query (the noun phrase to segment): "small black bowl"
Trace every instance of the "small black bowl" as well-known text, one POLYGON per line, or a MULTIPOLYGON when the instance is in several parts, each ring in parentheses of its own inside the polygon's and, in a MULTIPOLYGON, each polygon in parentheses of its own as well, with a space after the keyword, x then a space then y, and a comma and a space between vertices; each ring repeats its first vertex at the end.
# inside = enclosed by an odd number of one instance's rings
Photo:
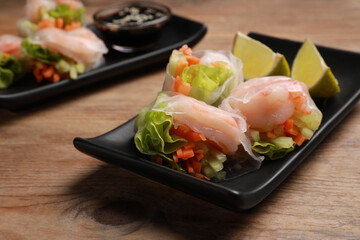
POLYGON ((114 5, 108 6, 97 11, 93 16, 94 21, 96 26, 103 34, 107 41, 111 43, 112 47, 117 50, 125 52, 132 52, 145 49, 150 48, 158 37, 163 27, 171 18, 171 12, 169 8, 161 4, 153 2, 139 1, 141 2, 125 2, 114 5))

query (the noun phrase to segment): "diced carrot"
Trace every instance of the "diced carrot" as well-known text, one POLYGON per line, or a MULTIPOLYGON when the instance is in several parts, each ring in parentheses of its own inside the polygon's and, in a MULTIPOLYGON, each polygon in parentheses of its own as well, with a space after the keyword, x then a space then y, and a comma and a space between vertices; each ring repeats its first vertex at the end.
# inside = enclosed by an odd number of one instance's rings
POLYGON ((290 118, 286 120, 284 124, 284 129, 287 133, 290 129, 292 129, 294 125, 294 120, 290 118))
POLYGON ((38 24, 37 23, 39 29, 41 29, 55 27, 55 21, 52 20, 47 18, 42 19, 38 24))
POLYGON ((284 128, 285 132, 290 134, 294 136, 296 136, 299 132, 298 126, 294 125, 294 120, 290 118, 289 119, 285 121, 284 126, 284 128))
POLYGON ((192 166, 190 161, 185 161, 185 163, 187 170, 188 173, 194 173, 194 169, 193 166, 192 166))
POLYGON ((42 71, 41 73, 42 69, 38 67, 34 69, 33 73, 35 77, 37 82, 41 82, 43 80, 42 71))
POLYGON ((201 171, 202 163, 198 160, 196 158, 192 158, 188 160, 191 161, 191 165, 192 165, 195 172, 196 173, 200 173, 201 171))
POLYGON ((58 82, 60 79, 60 75, 59 74, 55 72, 52 77, 52 79, 51 77, 52 82, 58 82))
POLYGON ((37 82, 41 82, 43 79, 43 70, 47 68, 47 65, 45 64, 38 64, 40 65, 36 65, 35 70, 34 68, 33 73, 35 77, 37 82))
POLYGON ((178 157, 176 153, 173 153, 173 158, 174 162, 178 162, 178 157))
POLYGON ((193 149, 184 149, 183 147, 182 152, 182 156, 181 158, 185 160, 189 160, 187 159, 191 158, 195 156, 193 149))
POLYGON ((174 81, 173 88, 172 90, 176 92, 178 92, 179 87, 182 85, 183 81, 179 76, 177 76, 174 81))
POLYGON ((48 66, 47 68, 43 70, 42 74, 45 79, 49 79, 53 75, 55 70, 53 66, 48 66))
POLYGON ((56 27, 57 28, 62 29, 64 25, 64 21, 63 18, 60 17, 56 19, 56 25, 55 23, 56 27))
POLYGON ((171 136, 172 135, 176 135, 185 139, 192 142, 205 141, 206 141, 206 139, 203 135, 193 131, 189 128, 187 126, 181 125, 177 128, 171 128, 169 132, 171 136))
POLYGON ((186 96, 188 96, 190 92, 191 88, 191 85, 188 83, 184 83, 184 84, 179 86, 178 92, 186 96))
POLYGON ((305 140, 305 137, 300 133, 297 134, 297 135, 293 137, 293 139, 298 146, 301 146, 305 140))
POLYGON ((293 128, 288 130, 287 133, 291 134, 291 135, 295 136, 299 134, 299 130, 297 126, 295 125, 293 125, 293 128))
POLYGON ((176 152, 178 158, 183 158, 183 155, 182 150, 180 147, 176 152))
POLYGON ((182 73, 184 69, 185 68, 189 65, 187 61, 179 61, 177 64, 175 71, 175 77, 178 76, 180 76, 182 73))
POLYGON ((190 93, 191 87, 189 83, 184 83, 182 78, 180 76, 176 76, 173 86, 172 90, 176 92, 178 92, 182 94, 187 96, 190 93))
POLYGON ((274 132, 270 131, 266 132, 267 137, 272 138, 270 139, 274 139, 277 138, 276 134, 274 132))
POLYGON ((186 44, 185 44, 178 50, 184 54, 184 55, 189 56, 192 54, 192 49, 186 44))
POLYGON ((186 55, 186 59, 188 63, 189 67, 191 65, 195 65, 200 63, 200 59, 194 56, 190 55, 186 55))

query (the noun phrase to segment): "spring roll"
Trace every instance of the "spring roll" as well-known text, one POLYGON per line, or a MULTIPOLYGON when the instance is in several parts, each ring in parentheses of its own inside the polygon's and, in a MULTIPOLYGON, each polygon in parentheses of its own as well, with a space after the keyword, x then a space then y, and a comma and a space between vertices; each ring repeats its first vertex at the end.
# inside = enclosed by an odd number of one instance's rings
POLYGON ((36 34, 36 32, 42 29, 49 28, 55 28, 62 29, 68 31, 76 29, 85 26, 85 9, 83 4, 81 1, 73 0, 27 0, 25 7, 25 17, 19 20, 17 24, 19 35, 23 37, 30 37, 36 34))
POLYGON ((47 28, 37 32, 34 37, 24 39, 22 43, 22 47, 26 55, 33 60, 35 68, 34 71, 34 75, 38 82, 45 80, 52 82, 56 82, 63 78, 77 79, 78 75, 88 70, 98 66, 103 62, 103 54, 107 54, 108 50, 104 42, 100 39, 90 30, 86 28, 80 28, 70 31, 66 31, 55 28, 47 28), (47 74, 49 72, 52 74, 47 74))
POLYGON ((163 91, 171 91, 183 94, 205 102, 208 104, 216 106, 220 104, 222 100, 228 96, 233 88, 237 87, 239 83, 243 81, 242 68, 242 63, 240 59, 233 56, 231 52, 225 51, 221 51, 203 50, 192 53, 192 51, 186 44, 178 50, 173 50, 168 64, 166 70, 166 75, 163 87, 163 91))
MULTIPOLYGON (((190 97, 181 94, 169 92, 161 92, 153 104, 143 109, 136 120, 136 128, 135 143, 138 150, 143 153, 148 155, 152 155, 157 161, 174 169, 188 173, 200 178, 204 178, 208 179, 213 178, 220 180, 225 178, 226 173, 223 169, 223 164, 230 156, 250 156, 251 160, 261 163, 262 158, 257 156, 252 152, 251 143, 246 134, 247 129, 246 121, 240 116, 222 110, 190 97)), ((256 168, 260 165, 255 164, 256 168)))
POLYGON ((21 49, 21 44, 22 38, 13 35, 5 34, 0 36, 0 89, 8 88, 15 81, 16 81, 22 77, 25 71, 25 67, 24 54, 21 49))
POLYGON ((249 132, 253 143, 252 148, 255 151, 266 156, 271 159, 278 159, 283 157, 288 153, 294 150, 295 146, 301 146, 305 140, 311 139, 314 133, 318 128, 322 119, 322 114, 315 104, 309 94, 307 86, 303 83, 287 77, 278 76, 268 77, 251 79, 239 85, 222 103, 219 107, 223 110, 236 114, 245 118, 250 130, 249 132))

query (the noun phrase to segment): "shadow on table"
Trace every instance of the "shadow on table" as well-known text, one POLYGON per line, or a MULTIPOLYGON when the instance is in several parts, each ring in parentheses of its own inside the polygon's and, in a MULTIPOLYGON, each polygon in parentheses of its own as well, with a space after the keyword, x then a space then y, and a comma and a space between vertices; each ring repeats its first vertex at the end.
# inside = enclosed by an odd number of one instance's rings
POLYGON ((93 219, 99 224, 114 228, 122 235, 134 234, 138 236, 147 231, 153 232, 160 236, 165 236, 162 234, 170 234, 169 239, 228 239, 233 237, 234 231, 239 232, 250 225, 255 226, 254 222, 261 211, 262 203, 253 209, 238 213, 229 211, 170 188, 137 176, 116 167, 106 165, 101 167, 72 186, 69 189, 71 195, 77 195, 78 202, 66 210, 65 214, 71 214, 75 217, 80 216, 93 219))

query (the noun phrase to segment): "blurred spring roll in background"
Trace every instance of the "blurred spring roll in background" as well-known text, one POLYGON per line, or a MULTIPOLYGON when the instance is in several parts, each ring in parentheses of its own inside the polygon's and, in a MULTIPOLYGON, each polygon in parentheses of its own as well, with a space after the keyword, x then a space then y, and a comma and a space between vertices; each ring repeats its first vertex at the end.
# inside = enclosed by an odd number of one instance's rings
POLYGON ((34 35, 38 31, 45 28, 50 28, 52 27, 66 30, 67 31, 73 30, 81 27, 85 25, 84 15, 85 9, 81 1, 71 0, 27 0, 25 7, 25 18, 19 20, 18 25, 18 31, 21 37, 28 37, 34 35))
POLYGON ((245 121, 241 116, 227 112, 190 97, 181 94, 170 92, 161 92, 153 104, 143 109, 137 118, 135 124, 135 128, 136 134, 134 139, 137 149, 144 154, 151 155, 153 159, 160 163, 179 171, 185 172, 196 177, 208 179, 220 180, 225 178, 226 174, 223 163, 234 155, 242 161, 246 160, 255 162, 250 170, 255 170, 260 166, 262 158, 254 155, 251 148, 251 143, 245 134, 248 129, 245 121))
POLYGON ((107 54, 108 50, 103 41, 96 36, 92 31, 86 28, 80 28, 70 31, 66 31, 55 28, 46 28, 37 32, 33 37, 24 39, 22 43, 23 52, 32 60, 32 64, 34 68, 33 72, 37 81, 47 80, 51 82, 56 82, 63 78, 67 78, 76 79, 78 75, 89 69, 99 66, 103 61, 103 54, 107 54))
POLYGON ((192 49, 185 45, 178 50, 173 50, 168 64, 166 70, 166 75, 163 87, 163 91, 169 91, 178 92, 184 95, 190 96, 194 98, 215 106, 219 105, 223 99, 229 95, 232 89, 236 87, 243 81, 242 68, 242 63, 240 59, 233 56, 231 52, 227 51, 221 51, 203 50, 192 53, 192 49))
POLYGON ((22 53, 21 46, 22 38, 13 35, 5 34, 0 36, 0 89, 6 88, 10 86, 13 82, 19 79, 24 74, 25 70, 25 64, 24 66, 25 61, 23 60, 24 56, 23 51, 22 53))
POLYGON ((294 150, 295 146, 300 146, 305 140, 309 140, 320 125, 322 118, 322 114, 313 101, 309 94, 307 86, 303 83, 287 77, 278 76, 268 77, 251 79, 239 85, 219 107, 224 110, 244 117, 249 125, 251 139, 253 143, 252 148, 255 151, 266 156, 271 159, 278 159, 283 157, 288 153, 294 150))

